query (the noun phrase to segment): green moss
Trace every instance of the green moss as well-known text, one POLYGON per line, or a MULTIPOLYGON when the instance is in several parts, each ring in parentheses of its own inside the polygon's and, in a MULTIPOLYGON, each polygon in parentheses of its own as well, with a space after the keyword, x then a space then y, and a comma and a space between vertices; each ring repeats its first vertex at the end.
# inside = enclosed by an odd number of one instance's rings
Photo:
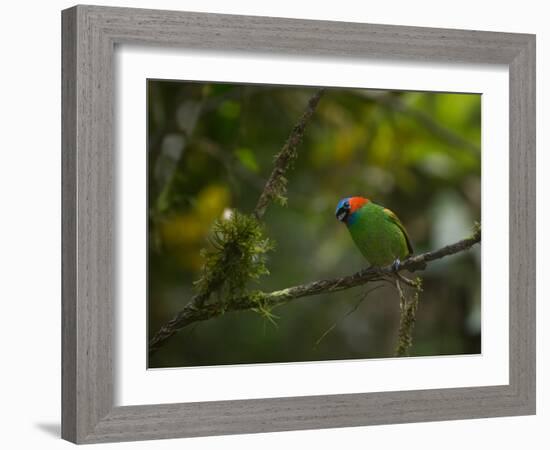
POLYGON ((287 206, 287 199, 286 195, 288 182, 287 178, 281 175, 272 182, 270 195, 275 202, 281 206, 287 206))
POLYGON ((265 319, 272 323, 273 325, 277 326, 276 319, 280 318, 272 312, 273 308, 268 302, 265 293, 258 291, 250 294, 249 299, 254 306, 249 309, 257 313, 265 319))
POLYGON ((205 261, 201 271, 201 277, 194 283, 198 293, 208 295, 215 292, 219 293, 221 298, 231 298, 242 294, 249 280, 256 280, 262 276, 269 274, 266 264, 266 254, 273 249, 273 242, 265 236, 264 228, 253 216, 234 212, 230 218, 217 220, 213 226, 208 248, 201 251, 205 261))
POLYGON ((470 237, 471 238, 473 239, 478 237, 481 233, 481 223, 477 221, 475 221, 472 229, 472 233, 470 237))

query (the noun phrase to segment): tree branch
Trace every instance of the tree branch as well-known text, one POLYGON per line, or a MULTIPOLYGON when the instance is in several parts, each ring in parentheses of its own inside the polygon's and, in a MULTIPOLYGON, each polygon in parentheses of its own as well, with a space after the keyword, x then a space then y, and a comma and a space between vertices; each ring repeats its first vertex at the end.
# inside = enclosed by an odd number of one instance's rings
MULTIPOLYGON (((254 212, 256 219, 261 220, 270 202, 274 199, 283 200, 287 181, 284 176, 291 164, 297 157, 297 147, 301 143, 306 126, 314 112, 325 89, 320 89, 309 99, 306 109, 292 130, 287 140, 275 159, 275 166, 261 193, 254 212)), ((207 291, 194 296, 188 304, 166 324, 162 326, 149 342, 149 355, 151 355, 171 337, 181 329, 190 323, 211 318, 222 313, 206 303, 213 291, 207 291)))
MULTIPOLYGON (((204 303, 204 299, 198 299, 196 295, 186 306, 159 330, 149 343, 149 352, 150 356, 170 337, 183 328, 193 323, 214 318, 227 312, 247 310, 270 309, 296 299, 306 297, 345 290, 372 282, 384 280, 395 272, 391 265, 380 268, 367 268, 347 276, 316 281, 268 293, 256 292, 222 302, 204 303)), ((426 269, 428 263, 469 249, 481 241, 481 227, 477 224, 472 236, 437 250, 413 256, 402 262, 397 273, 406 270, 412 272, 426 269)))
POLYGON ((414 295, 408 298, 401 287, 399 282, 400 278, 396 277, 395 281, 400 300, 400 319, 398 335, 398 343, 395 352, 395 356, 409 356, 409 350, 413 342, 412 334, 416 320, 416 312, 418 307, 420 291, 422 293, 421 279, 417 277, 414 295))
POLYGON ((258 221, 262 218, 270 202, 276 200, 282 203, 286 202, 285 196, 287 180, 284 175, 297 156, 297 146, 301 143, 305 128, 315 110, 324 91, 323 89, 319 89, 309 100, 306 109, 296 125, 295 125, 281 150, 276 157, 273 170, 265 185, 264 189, 258 200, 254 213, 258 221))

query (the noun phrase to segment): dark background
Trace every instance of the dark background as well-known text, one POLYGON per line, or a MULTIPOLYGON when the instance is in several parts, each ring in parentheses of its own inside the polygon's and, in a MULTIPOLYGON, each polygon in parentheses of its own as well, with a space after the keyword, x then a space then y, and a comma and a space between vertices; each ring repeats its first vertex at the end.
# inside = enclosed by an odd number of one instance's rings
MULTIPOLYGON (((268 235, 276 241, 276 249, 268 255, 270 273, 251 288, 270 291, 323 278, 351 274, 366 265, 352 241, 346 228, 334 218, 337 200, 350 195, 363 195, 395 211, 408 230, 416 253, 434 249, 470 235, 473 222, 480 219, 481 197, 481 99, 480 95, 339 89, 327 89, 307 128, 294 169, 289 173, 288 206, 270 205, 265 217, 268 235)), ((202 263, 200 249, 205 247, 212 222, 230 208, 251 213, 273 166, 274 155, 280 150, 315 89, 257 85, 236 85, 148 80, 148 201, 149 255, 148 260, 149 336, 181 309, 194 293, 192 283, 197 279, 202 263)), ((399 304, 396 290, 387 285, 371 292, 353 313, 348 314, 374 284, 341 292, 300 299, 275 309, 276 326, 253 311, 232 313, 190 326, 171 339, 149 361, 150 367, 160 367, 392 357, 397 340, 399 304), (336 327, 319 342, 319 338, 336 322, 336 327)), ((480 354, 480 247, 430 264, 425 272, 411 355, 480 354)))

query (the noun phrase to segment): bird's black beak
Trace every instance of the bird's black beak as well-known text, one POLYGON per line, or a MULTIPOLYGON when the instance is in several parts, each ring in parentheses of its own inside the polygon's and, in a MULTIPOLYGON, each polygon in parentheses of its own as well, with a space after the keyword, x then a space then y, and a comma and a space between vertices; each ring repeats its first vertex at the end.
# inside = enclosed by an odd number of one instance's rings
POLYGON ((340 222, 345 222, 349 213, 349 209, 344 207, 342 207, 336 212, 336 216, 337 220, 342 221, 340 222))

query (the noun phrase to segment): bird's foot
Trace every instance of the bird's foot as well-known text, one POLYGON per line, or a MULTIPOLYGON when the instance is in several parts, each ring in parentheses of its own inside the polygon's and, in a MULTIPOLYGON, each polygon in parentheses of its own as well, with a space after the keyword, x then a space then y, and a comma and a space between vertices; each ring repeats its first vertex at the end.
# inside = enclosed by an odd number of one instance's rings
POLYGON ((392 264, 391 267, 393 271, 397 273, 399 270, 401 266, 401 262, 399 258, 396 258, 392 264))

